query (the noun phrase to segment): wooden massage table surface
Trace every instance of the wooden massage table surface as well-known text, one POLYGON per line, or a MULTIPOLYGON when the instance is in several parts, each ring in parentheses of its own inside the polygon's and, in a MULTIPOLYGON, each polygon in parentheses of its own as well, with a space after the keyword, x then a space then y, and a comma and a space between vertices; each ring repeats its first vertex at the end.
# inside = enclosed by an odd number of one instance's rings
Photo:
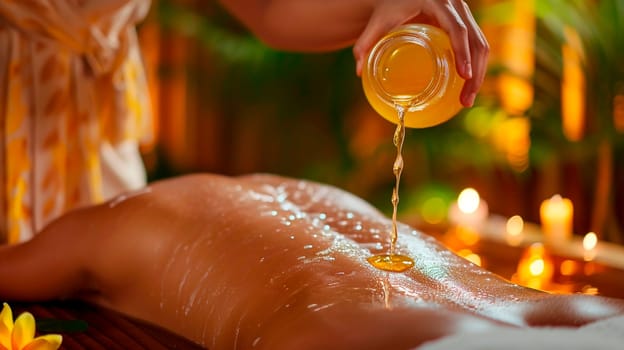
POLYGON ((24 311, 28 311, 35 317, 38 334, 45 334, 54 333, 63 335, 63 342, 61 348, 69 350, 86 349, 90 350, 141 349, 158 350, 163 349, 186 349, 193 350, 202 348, 194 343, 163 329, 129 318, 111 310, 76 301, 67 301, 63 302, 29 303, 10 302, 15 317, 24 311))

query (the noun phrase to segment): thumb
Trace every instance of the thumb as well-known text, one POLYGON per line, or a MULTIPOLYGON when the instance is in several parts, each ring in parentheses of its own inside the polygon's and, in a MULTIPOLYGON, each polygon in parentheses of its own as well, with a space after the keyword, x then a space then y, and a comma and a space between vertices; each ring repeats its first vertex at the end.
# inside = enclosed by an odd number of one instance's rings
POLYGON ((362 33, 353 46, 353 52, 356 63, 356 75, 361 76, 363 65, 364 65, 368 54, 372 48, 381 37, 396 27, 399 23, 376 20, 377 16, 373 15, 362 33))

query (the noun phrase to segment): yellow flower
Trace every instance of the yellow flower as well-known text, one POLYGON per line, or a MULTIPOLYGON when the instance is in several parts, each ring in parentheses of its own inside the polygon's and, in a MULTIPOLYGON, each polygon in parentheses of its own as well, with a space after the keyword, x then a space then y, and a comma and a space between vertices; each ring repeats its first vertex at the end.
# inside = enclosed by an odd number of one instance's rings
POLYGON ((0 313, 0 350, 55 350, 60 347, 62 340, 62 336, 53 334, 43 336, 35 337, 35 320, 32 314, 25 312, 19 315, 14 324, 12 310, 8 304, 4 303, 3 309, 0 313))

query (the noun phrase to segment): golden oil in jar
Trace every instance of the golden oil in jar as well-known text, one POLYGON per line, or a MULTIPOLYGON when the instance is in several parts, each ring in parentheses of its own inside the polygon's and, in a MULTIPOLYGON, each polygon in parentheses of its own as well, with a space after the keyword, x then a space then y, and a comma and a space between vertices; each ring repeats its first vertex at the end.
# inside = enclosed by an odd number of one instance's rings
POLYGON ((445 32, 434 26, 419 24, 410 24, 401 26, 387 34, 373 47, 363 68, 362 75, 363 90, 371 106, 384 118, 398 125, 397 106, 402 106, 405 110, 404 121, 405 127, 416 128, 430 127, 447 121, 461 110, 460 93, 465 81, 457 74, 454 56, 448 36, 445 32))

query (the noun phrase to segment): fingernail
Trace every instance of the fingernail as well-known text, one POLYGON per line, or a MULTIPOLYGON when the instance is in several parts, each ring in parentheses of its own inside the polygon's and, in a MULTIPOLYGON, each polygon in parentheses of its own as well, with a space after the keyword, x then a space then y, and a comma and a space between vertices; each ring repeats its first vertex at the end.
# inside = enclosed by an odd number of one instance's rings
POLYGON ((472 77, 472 67, 470 62, 468 60, 465 64, 465 74, 467 79, 473 78, 472 77))
POLYGON ((468 97, 468 101, 467 101, 469 106, 473 106, 474 102, 476 98, 476 93, 471 93, 468 97))
POLYGON ((359 58, 356 62, 356 73, 358 76, 361 75, 362 67, 362 60, 360 59, 359 58))

